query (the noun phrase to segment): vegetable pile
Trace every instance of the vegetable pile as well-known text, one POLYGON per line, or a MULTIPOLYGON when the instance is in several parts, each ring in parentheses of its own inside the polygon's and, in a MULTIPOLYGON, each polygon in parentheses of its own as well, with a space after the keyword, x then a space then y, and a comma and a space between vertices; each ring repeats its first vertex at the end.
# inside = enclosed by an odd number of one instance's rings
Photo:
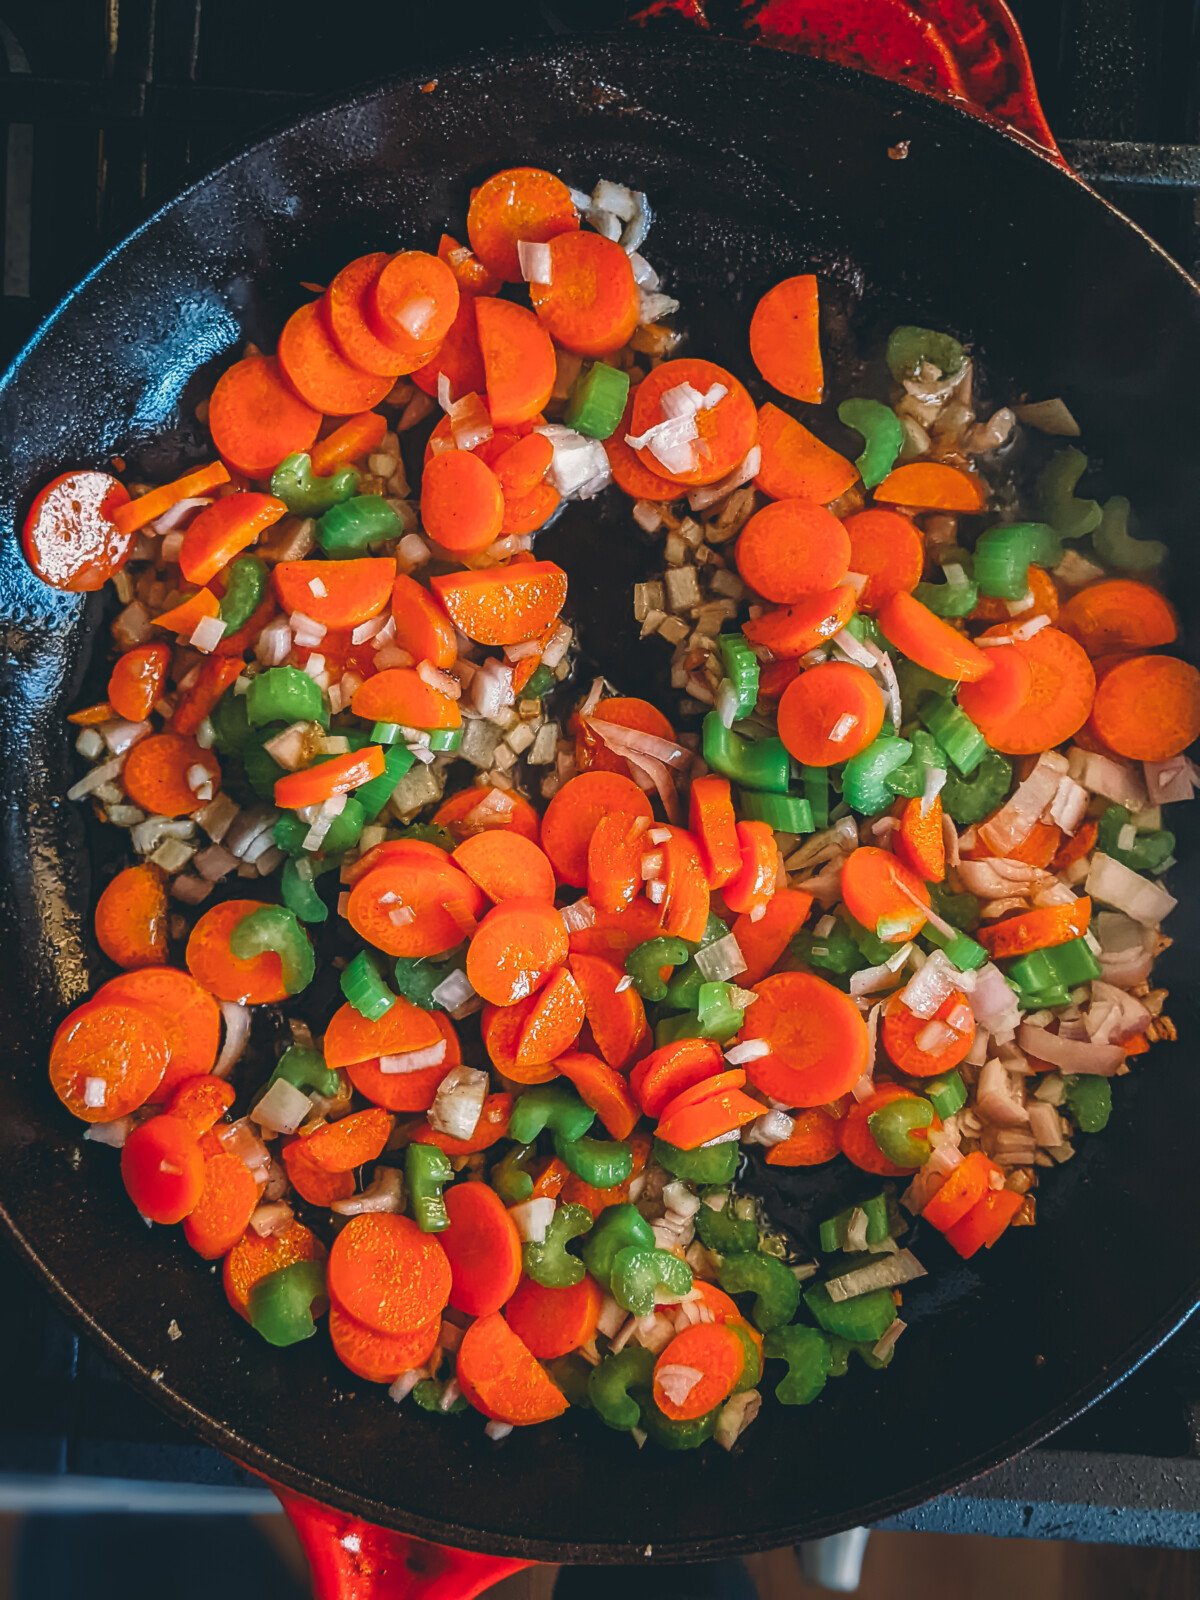
POLYGON ((970 1258, 1034 1216, 1037 1180, 1110 1119, 1112 1079, 1171 1029, 1150 972, 1173 901, 1160 881, 1175 850, 1161 808, 1193 796, 1200 672, 1172 652, 1178 621, 1156 578, 1165 548, 1131 533, 1128 501, 1086 499, 1076 423, 1060 399, 976 414, 972 358, 951 335, 908 325, 892 332, 876 395, 848 396, 814 433, 794 413, 824 400, 817 279, 788 277, 759 300, 748 333, 762 406, 731 371, 675 350, 674 302, 641 252, 651 220, 645 197, 608 181, 581 195, 546 171, 500 171, 473 193, 463 243, 359 257, 287 320, 273 355, 250 349, 222 374, 202 412, 217 456, 164 486, 72 469, 40 491, 24 525, 27 559, 49 585, 116 592, 115 657, 105 699, 71 714, 86 771, 69 793, 127 832, 136 859, 105 884, 94 913, 97 944, 119 971, 62 1021, 50 1049, 51 1086, 93 1140, 115 1147, 133 1205, 221 1267, 229 1305, 275 1347, 327 1333, 348 1370, 433 1413, 482 1412, 491 1437, 588 1405, 604 1424, 673 1449, 736 1441, 759 1409, 764 1380, 783 1404, 807 1404, 855 1358, 886 1367, 905 1325, 896 1308, 929 1259, 970 1258), (633 500, 629 539, 661 542, 661 573, 632 596, 643 639, 666 641, 678 703, 668 709, 575 678, 567 573, 531 548, 562 503, 612 486, 633 500), (803 1239, 783 1236, 740 1180, 760 1161, 775 1169, 849 1164, 855 1199, 803 1239))

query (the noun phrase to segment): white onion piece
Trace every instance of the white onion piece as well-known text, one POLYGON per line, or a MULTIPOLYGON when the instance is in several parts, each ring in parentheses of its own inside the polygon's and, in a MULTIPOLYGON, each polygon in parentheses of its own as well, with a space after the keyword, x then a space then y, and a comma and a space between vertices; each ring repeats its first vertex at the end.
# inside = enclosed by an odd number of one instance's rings
POLYGON ((1068 755, 1070 775, 1092 793, 1100 795, 1135 812, 1156 801, 1152 795, 1148 797, 1148 784, 1138 766, 1073 746, 1068 755))
POLYGON ((999 1059, 993 1057, 983 1065, 976 1086, 974 1108, 985 1121, 996 1127, 1023 1127, 1028 1124, 1029 1116, 1005 1067, 999 1059))
POLYGON ((426 1070, 441 1063, 445 1058, 447 1050, 447 1042, 445 1038, 441 1038, 432 1045, 400 1054, 382 1056, 378 1058, 379 1070, 386 1075, 399 1075, 426 1070))
POLYGON ((552 265, 550 248, 548 243, 518 240, 517 249, 521 273, 525 281, 542 285, 550 285, 552 281, 552 265))
POLYGON ((851 973, 849 988, 852 995, 869 995, 894 986, 896 975, 908 959, 913 949, 912 943, 905 943, 884 963, 851 973))
POLYGON ((731 932, 697 952, 693 958, 703 977, 709 982, 723 982, 746 971, 747 964, 736 937, 731 932))
POLYGON ((509 1214, 523 1242, 544 1243, 556 1209, 556 1201, 551 1197, 538 1197, 520 1203, 509 1208, 509 1214))
POLYGON ((1064 1072, 1108 1076, 1114 1074, 1124 1061, 1125 1053, 1120 1046, 1094 1043, 1066 1038, 1030 1023, 1024 1023, 1017 1029, 1017 1044, 1028 1054, 1059 1068, 1064 1072))
POLYGON ((427 1116, 431 1127, 453 1138, 469 1139, 474 1132, 481 1115, 488 1088, 488 1073, 460 1064, 452 1069, 442 1081, 427 1116))
POLYGON ((969 997, 972 1012, 978 1025, 995 1035, 1015 1027, 1019 1014, 1015 993, 998 967, 989 962, 974 973, 975 981, 969 997))
POLYGON ((942 951, 934 950, 900 993, 901 1000, 915 1016, 923 1020, 929 1020, 961 985, 962 974, 953 965, 942 951))
POLYGON ((263 1094, 249 1112, 250 1118, 261 1126, 279 1134, 294 1134, 312 1111, 312 1100, 285 1078, 278 1078, 263 1094))
POLYGON ((1158 927, 1179 902, 1162 887, 1128 868, 1102 851, 1093 855, 1084 891, 1095 900, 1123 912, 1146 927, 1158 927))
POLYGON ((221 1000, 220 1006, 224 1027, 224 1036, 220 1053, 212 1069, 213 1074, 218 1077, 227 1077, 243 1054, 250 1033, 251 1017, 247 1006, 221 1000))
POLYGON ((1150 804, 1161 804, 1187 801, 1191 799, 1196 788, 1200 783, 1200 772, 1186 755, 1180 755, 1163 762, 1143 763, 1150 804))
POLYGON ((1055 798, 1061 778, 1068 774, 1068 761, 1056 751, 1042 752, 1034 769, 1002 807, 979 828, 979 836, 987 849, 997 856, 1008 856, 1025 840, 1055 798))

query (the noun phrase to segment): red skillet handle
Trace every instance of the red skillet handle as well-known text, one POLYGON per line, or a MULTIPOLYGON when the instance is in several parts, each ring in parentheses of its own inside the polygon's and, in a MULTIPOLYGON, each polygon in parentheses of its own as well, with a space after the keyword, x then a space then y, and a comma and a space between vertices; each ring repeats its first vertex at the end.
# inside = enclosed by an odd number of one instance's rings
POLYGON ((315 1600, 469 1600, 502 1579, 533 1564, 525 1560, 483 1555, 436 1545, 372 1524, 272 1485, 301 1542, 310 1566, 315 1600))
MULTIPOLYGON (((746 0, 742 29, 758 43, 817 56, 903 83, 943 99, 953 100, 1027 138, 1065 165, 1040 105, 1024 40, 1004 0, 746 0)), ((711 27, 704 0, 655 0, 635 19, 646 23, 670 15, 703 27, 711 27)))

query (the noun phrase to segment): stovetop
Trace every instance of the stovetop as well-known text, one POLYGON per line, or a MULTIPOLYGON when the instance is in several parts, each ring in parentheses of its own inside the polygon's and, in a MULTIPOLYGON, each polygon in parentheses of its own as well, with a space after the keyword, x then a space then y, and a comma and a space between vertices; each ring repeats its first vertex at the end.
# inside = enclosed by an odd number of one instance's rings
MULTIPOLYGON (((0 203, 3 207, 0 360, 10 356, 63 291, 113 242, 183 183, 282 119, 358 83, 462 48, 619 25, 638 7, 616 0, 381 8, 376 0, 290 0, 286 8, 224 0, 0 0, 0 203)), ((1011 0, 1029 45, 1045 111, 1069 161, 1194 272, 1200 269, 1200 10, 1193 0, 1011 0)), ((19 1375, 0 1408, 0 1505, 266 1509, 274 1500, 229 1461, 191 1439, 128 1387, 90 1346, 80 1341, 13 1262, 0 1253, 0 1371, 19 1375)), ((1196 1318, 1122 1386, 1047 1444, 970 1486, 894 1521, 895 1526, 1200 1547, 1200 1318, 1196 1318)), ((707 0, 707 18, 718 29, 739 30, 755 0, 707 0)), ((662 26, 683 25, 670 2, 662 26)))

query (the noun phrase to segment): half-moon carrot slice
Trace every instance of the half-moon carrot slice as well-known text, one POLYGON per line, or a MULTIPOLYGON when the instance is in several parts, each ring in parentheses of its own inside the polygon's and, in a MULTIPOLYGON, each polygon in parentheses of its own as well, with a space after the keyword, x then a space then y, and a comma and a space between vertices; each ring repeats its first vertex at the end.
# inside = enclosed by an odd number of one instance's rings
POLYGON ((585 1052, 567 1050, 558 1056, 555 1063, 560 1073, 574 1084, 584 1102, 593 1109, 612 1138, 618 1140, 628 1139, 641 1115, 638 1105, 634 1100, 624 1077, 605 1061, 585 1052))
POLYGON ((575 952, 570 955, 569 965, 582 994, 586 1017, 598 1050, 607 1064, 624 1072, 645 1050, 651 1040, 643 1001, 633 985, 621 986, 626 975, 613 964, 601 957, 575 952))
POLYGON ((517 242, 545 243, 556 236, 579 228, 579 218, 568 186, 551 173, 532 167, 513 167, 495 173, 473 192, 467 218, 467 231, 471 247, 486 269, 508 283, 520 283, 522 275, 517 242))
POLYGON ((455 1309, 475 1317, 491 1315, 507 1302, 518 1285, 521 1269, 521 1240, 515 1224, 499 1195, 483 1182, 458 1183, 446 1191, 445 1202, 451 1225, 439 1237, 449 1263, 452 1278, 449 1302, 455 1309))
POLYGON ((437 256, 417 249, 395 254, 370 284, 365 295, 365 306, 369 324, 380 339, 393 343, 405 354, 422 346, 438 346, 448 333, 458 312, 459 286, 449 266, 437 256))
POLYGON ((556 360, 551 337, 532 312, 512 302, 481 296, 474 303, 479 342, 484 368, 489 411, 494 425, 504 427, 528 421, 544 410, 553 391, 556 374, 556 360))
POLYGON ((854 463, 832 449, 782 409, 768 401, 758 411, 758 438, 761 454, 759 471, 755 479, 755 486, 772 499, 803 497, 826 505, 839 498, 858 482, 858 473, 854 463))
POLYGON ((249 959, 236 956, 230 948, 231 934, 244 917, 263 908, 264 903, 252 900, 229 900, 212 907, 203 914, 193 929, 186 948, 186 959, 189 970, 198 983, 219 999, 240 1004, 271 1004, 283 1000, 288 995, 283 980, 281 959, 275 951, 266 951, 249 959))
POLYGON ((444 863, 410 860, 381 865, 358 880, 351 889, 346 913, 352 927, 369 943, 393 956, 419 957, 444 954, 472 935, 485 901, 476 886, 445 857, 444 863))
POLYGON ((326 414, 343 415, 372 409, 386 396, 393 384, 393 379, 364 372, 347 361, 336 347, 321 315, 319 303, 311 302, 300 307, 286 322, 278 340, 277 357, 282 373, 295 392, 305 403, 326 414))
POLYGON ((344 359, 362 372, 393 379, 425 364, 436 354, 438 339, 406 340, 381 338, 374 330, 369 313, 370 297, 381 274, 391 258, 386 252, 376 252, 353 260, 335 275, 325 292, 322 311, 334 344, 344 359))
POLYGON ((397 574, 392 589, 391 611, 395 627, 397 647, 408 651, 415 662, 427 661, 432 665, 444 670, 453 667, 457 659, 457 644, 453 625, 440 604, 425 587, 406 574, 397 574))
POLYGON ((249 1230, 224 1259, 222 1271, 223 1287, 231 1307, 244 1319, 248 1317, 249 1294, 255 1283, 271 1273, 300 1261, 324 1261, 326 1254, 326 1247, 309 1228, 294 1220, 279 1233, 263 1236, 249 1230))
POLYGON ((172 732, 147 735, 132 746, 126 759, 121 778, 130 800, 152 815, 174 818, 195 813, 203 808, 220 788, 221 776, 220 766, 210 751, 203 749, 194 739, 172 732), (196 790, 206 784, 209 790, 205 798, 199 797, 196 790))
POLYGON ((453 1067, 461 1063, 461 1048, 452 1022, 442 1013, 435 1012, 432 1017, 447 1042, 447 1049, 441 1060, 431 1067, 400 1073, 383 1071, 380 1057, 349 1064, 346 1068, 347 1075, 357 1091, 374 1104, 393 1112, 426 1112, 435 1098, 440 1083, 453 1067))
POLYGON ((354 693, 351 704, 354 715, 368 722, 390 722, 423 730, 452 729, 461 726, 461 715, 457 701, 428 684, 414 668, 391 667, 370 677, 354 693))
POLYGON ((534 1356, 542 1362, 566 1355, 586 1344, 595 1336, 604 1295, 595 1278, 585 1275, 577 1284, 561 1287, 546 1287, 523 1276, 504 1309, 505 1319, 534 1356))
POLYGON ((450 330, 428 362, 413 371, 412 380, 425 393, 436 397, 439 387, 439 377, 444 375, 449 385, 451 401, 456 401, 471 393, 483 393, 486 380, 478 333, 475 296, 463 294, 460 298, 458 311, 450 330))
POLYGON ((931 899, 925 882, 889 852, 875 846, 860 846, 847 857, 843 865, 840 887, 847 911, 884 943, 902 944, 917 935, 927 920, 923 907, 928 907, 931 899))
POLYGON ((824 377, 819 338, 819 306, 817 277, 809 273, 785 279, 766 292, 759 301, 751 318, 749 337, 751 357, 760 374, 767 383, 789 397, 817 405, 823 396, 824 377))
POLYGON ((478 994, 497 1005, 510 1005, 540 990, 552 971, 563 964, 568 954, 568 939, 560 912, 545 901, 528 898, 511 898, 492 908, 481 921, 468 946, 466 966, 468 978, 478 994))
POLYGON ((567 1400, 498 1311, 475 1320, 466 1331, 458 1351, 456 1373, 465 1397, 486 1416, 518 1427, 551 1420, 567 1410, 567 1400))
POLYGON ((329 1332, 335 1355, 355 1375, 369 1382, 389 1384, 402 1374, 424 1366, 436 1347, 441 1331, 441 1319, 435 1316, 426 1326, 407 1333, 392 1335, 380 1333, 359 1322, 333 1301, 329 1313, 329 1332))
POLYGON ((342 560, 303 560, 277 563, 273 569, 273 581, 283 609, 289 613, 299 612, 328 629, 353 628, 376 616, 388 606, 397 576, 395 558, 364 558, 342 560))
POLYGON ((884 503, 909 506, 920 509, 972 514, 982 511, 986 503, 986 487, 979 478, 961 469, 939 462, 914 462, 894 469, 874 490, 875 499, 884 503))
POLYGON ((287 514, 287 504, 273 496, 254 492, 238 492, 223 496, 200 510, 187 526, 178 557, 180 569, 187 582, 199 585, 206 584, 242 550, 255 543, 259 535, 287 514))
POLYGON ((475 785, 450 795, 439 806, 433 818, 435 824, 446 829, 458 842, 480 832, 512 830, 536 844, 540 842, 540 824, 537 812, 527 799, 513 791, 498 790, 488 785, 475 785))
POLYGON ((566 573, 551 561, 527 561, 484 571, 453 572, 434 576, 430 585, 457 629, 476 642, 488 645, 514 644, 537 638, 559 614, 566 599, 567 583, 566 573))
POLYGON ((1122 650, 1145 650, 1172 643, 1178 635, 1178 618, 1169 601, 1157 590, 1146 584, 1128 579, 1115 578, 1092 584, 1080 590, 1062 607, 1058 625, 1083 645, 1089 656, 1095 657, 1122 650))
POLYGON ((400 1056, 429 1048, 445 1036, 438 1024, 437 1014, 426 1011, 400 996, 383 1016, 371 1022, 346 1002, 333 1015, 325 1034, 323 1048, 326 1064, 332 1069, 346 1068, 383 1057, 400 1056))
POLYGON ((746 1064, 747 1077, 760 1091, 789 1106, 804 1107, 826 1105, 851 1089, 865 1070, 871 1049, 865 1020, 850 997, 817 975, 795 972, 771 975, 753 987, 759 999, 747 1010, 741 1040, 764 1039, 770 1046, 771 1053, 746 1064))
POLYGON ((451 859, 494 904, 521 896, 553 902, 556 888, 554 869, 542 849, 517 833, 492 830, 464 840, 452 854, 451 859))
POLYGON ((167 907, 165 878, 160 869, 147 863, 123 869, 106 885, 97 902, 95 914, 96 940, 106 955, 120 967, 129 969, 160 965, 165 961, 167 952, 167 907))
MULTIPOLYGON (((1033 681, 1017 712, 995 721, 982 710, 978 725, 991 746, 1006 754, 1035 754, 1066 741, 1082 729, 1090 713, 1096 689, 1096 673, 1082 646, 1060 629, 1048 625, 1026 639, 1014 637, 1012 626, 989 629, 982 637, 1002 639, 1026 659, 1033 681)), ((989 656, 998 653, 998 647, 983 651, 989 656)))
POLYGON ((321 412, 305 403, 288 385, 275 358, 257 355, 244 358, 225 371, 215 386, 209 401, 208 424, 214 445, 224 461, 236 471, 251 479, 266 479, 287 455, 310 450, 321 424, 321 412))
POLYGON ((907 592, 898 592, 889 597, 879 608, 879 625, 886 638, 912 661, 943 678, 970 681, 981 678, 990 670, 989 654, 907 592))
POLYGON ((855 591, 850 585, 809 595, 788 607, 769 607, 761 616, 747 620, 743 627, 744 634, 752 644, 766 648, 776 656, 794 657, 803 655, 826 641, 843 628, 855 611, 855 591))

